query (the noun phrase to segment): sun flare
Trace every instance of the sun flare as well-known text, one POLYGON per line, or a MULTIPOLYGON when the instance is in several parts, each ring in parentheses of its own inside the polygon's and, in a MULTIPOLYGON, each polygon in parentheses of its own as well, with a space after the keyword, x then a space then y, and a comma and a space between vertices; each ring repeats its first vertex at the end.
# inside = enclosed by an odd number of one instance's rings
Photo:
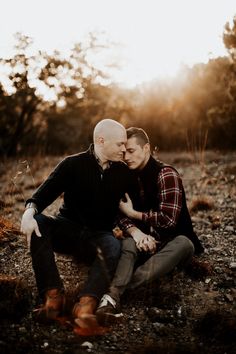
POLYGON ((30 36, 34 39, 34 48, 47 51, 59 50, 64 54, 89 31, 105 31, 111 40, 120 44, 114 55, 121 68, 112 73, 112 80, 131 86, 146 81, 173 76, 177 73, 182 64, 190 66, 198 62, 206 62, 212 57, 222 56, 226 54, 222 39, 223 28, 227 21, 231 21, 235 13, 235 0, 201 0, 197 1, 193 0, 122 0, 118 1, 104 0, 97 1, 93 0, 67 0, 62 7, 56 0, 35 2, 25 0, 21 2, 15 0, 4 3, 1 9, 0 20, 0 57, 6 57, 10 53, 13 42, 13 34, 18 31, 30 36))

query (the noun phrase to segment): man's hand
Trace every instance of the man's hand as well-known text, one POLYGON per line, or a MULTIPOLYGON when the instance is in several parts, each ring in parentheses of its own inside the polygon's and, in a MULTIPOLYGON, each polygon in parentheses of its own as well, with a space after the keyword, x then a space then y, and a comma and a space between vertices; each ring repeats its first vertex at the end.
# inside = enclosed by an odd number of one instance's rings
POLYGON ((145 235, 142 240, 138 242, 138 247, 139 245, 140 250, 145 250, 143 251, 150 252, 152 254, 154 254, 156 252, 157 248, 157 243, 158 243, 152 236, 144 234, 145 235))
POLYGON ((120 200, 119 207, 120 211, 124 213, 127 217, 131 217, 132 219, 134 212, 133 205, 131 200, 128 194, 126 193, 125 192, 126 202, 122 200, 120 200))
POLYGON ((143 251, 152 253, 152 254, 156 252, 157 243, 158 243, 155 239, 155 238, 142 232, 142 231, 135 227, 132 227, 127 230, 127 233, 132 236, 134 240, 139 251, 143 251))
POLYGON ((26 209, 22 217, 21 226, 21 232, 26 235, 27 243, 29 249, 30 246, 31 236, 34 231, 38 237, 40 237, 42 236, 39 230, 38 225, 35 219, 34 218, 35 211, 33 208, 29 208, 27 209, 26 209))

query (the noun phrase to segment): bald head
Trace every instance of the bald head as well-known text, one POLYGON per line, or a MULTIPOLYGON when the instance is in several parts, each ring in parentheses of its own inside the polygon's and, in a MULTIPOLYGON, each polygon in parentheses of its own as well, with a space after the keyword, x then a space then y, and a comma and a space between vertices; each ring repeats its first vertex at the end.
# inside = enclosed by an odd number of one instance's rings
POLYGON ((110 119, 101 120, 95 127, 93 135, 95 152, 101 161, 105 163, 108 161, 119 161, 123 159, 125 150, 125 145, 127 138, 126 130, 123 125, 114 120, 110 119))
POLYGON ((116 121, 111 119, 104 119, 100 121, 99 121, 95 127, 94 130, 93 137, 95 145, 97 143, 99 138, 110 139, 119 132, 125 132, 126 135, 126 131, 123 125, 116 121))

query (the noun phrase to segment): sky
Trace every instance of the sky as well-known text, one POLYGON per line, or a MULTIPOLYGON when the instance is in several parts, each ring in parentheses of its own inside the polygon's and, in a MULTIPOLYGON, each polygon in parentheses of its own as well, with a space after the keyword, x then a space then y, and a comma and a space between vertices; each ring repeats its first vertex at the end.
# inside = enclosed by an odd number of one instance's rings
POLYGON ((133 86, 144 81, 175 76, 182 65, 190 66, 200 62, 206 63, 210 58, 227 55, 222 39, 222 35, 226 22, 231 22, 236 13, 236 0, 65 0, 10 0, 6 1, 2 0, 0 14, 0 58, 11 56, 14 43, 14 33, 19 32, 34 38, 34 50, 41 50, 50 53, 56 50, 66 54, 74 44, 83 40, 89 31, 105 31, 107 38, 120 44, 105 59, 108 63, 115 58, 121 66, 120 70, 114 71, 112 75, 115 81, 128 86, 133 86))

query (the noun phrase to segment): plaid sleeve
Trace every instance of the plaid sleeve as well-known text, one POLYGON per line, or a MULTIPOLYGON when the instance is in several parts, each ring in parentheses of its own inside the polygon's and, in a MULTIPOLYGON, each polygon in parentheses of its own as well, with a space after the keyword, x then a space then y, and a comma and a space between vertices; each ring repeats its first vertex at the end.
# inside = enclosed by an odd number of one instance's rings
POLYGON ((122 231, 125 231, 131 227, 134 227, 135 225, 132 221, 132 220, 122 214, 122 216, 120 213, 117 219, 117 221, 118 225, 122 231))
POLYGON ((159 207, 157 212, 151 211, 143 213, 142 218, 143 221, 151 226, 156 227, 167 228, 174 227, 178 220, 182 205, 182 183, 181 179, 179 175, 175 170, 170 167, 164 167, 159 174, 157 182, 159 194, 159 207))

